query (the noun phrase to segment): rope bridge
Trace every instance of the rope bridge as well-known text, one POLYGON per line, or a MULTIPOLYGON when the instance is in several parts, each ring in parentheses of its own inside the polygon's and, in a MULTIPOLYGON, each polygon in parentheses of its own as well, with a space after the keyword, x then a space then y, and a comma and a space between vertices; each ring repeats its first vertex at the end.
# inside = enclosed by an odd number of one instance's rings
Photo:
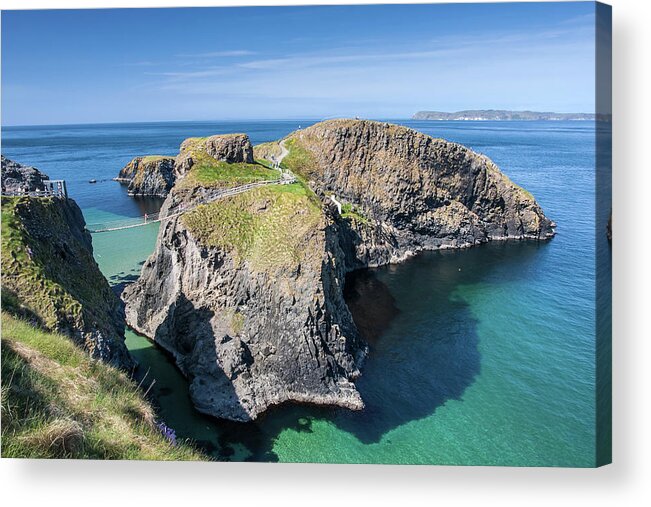
POLYGON ((242 193, 254 188, 264 186, 276 184, 291 184, 297 180, 290 174, 283 174, 283 177, 275 180, 268 180, 251 183, 227 189, 213 194, 189 206, 182 204, 175 209, 174 213, 162 216, 160 213, 148 214, 133 218, 124 219, 102 223, 87 224, 87 230, 91 233, 103 233, 140 227, 172 219, 195 209, 199 206, 205 204, 227 197, 242 193))

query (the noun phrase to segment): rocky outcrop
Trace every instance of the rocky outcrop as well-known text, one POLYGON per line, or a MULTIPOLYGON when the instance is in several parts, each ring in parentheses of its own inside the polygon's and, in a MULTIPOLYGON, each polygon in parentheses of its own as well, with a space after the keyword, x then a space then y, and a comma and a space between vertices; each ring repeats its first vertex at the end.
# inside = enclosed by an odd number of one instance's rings
POLYGON ((14 194, 38 191, 44 190, 43 180, 48 180, 48 176, 31 166, 26 166, 8 159, 4 156, 1 156, 1 188, 3 194, 14 194))
POLYGON ((149 156, 144 157, 136 157, 121 170, 116 180, 128 184, 128 194, 133 195, 166 196, 176 181, 175 162, 175 157, 149 156))
POLYGON ((184 175, 196 164, 207 158, 218 161, 229 163, 254 163, 253 148, 247 135, 243 134, 229 134, 227 135, 219 135, 202 138, 190 138, 185 140, 181 145, 179 154, 176 159, 176 170, 179 175, 184 175))
POLYGON ((351 224, 358 266, 374 266, 398 261, 423 249, 460 248, 502 239, 548 239, 554 235, 554 223, 547 218, 531 194, 508 179, 491 160, 461 145, 434 138, 404 127, 372 121, 333 120, 320 123, 291 135, 285 144, 299 157, 288 157, 287 163, 307 180, 311 188, 320 196, 334 194, 338 200, 358 210, 366 219, 351 224))
MULTIPOLYGON (((166 348, 191 382, 191 397, 199 410, 218 417, 241 421, 254 419, 270 406, 289 401, 336 405, 356 409, 364 405, 353 384, 366 352, 342 295, 346 271, 398 261, 422 249, 459 248, 502 239, 546 239, 553 236, 553 227, 531 195, 504 176, 490 160, 459 145, 432 138, 405 128, 376 122, 339 120, 324 122, 288 136, 283 144, 290 150, 283 163, 307 182, 263 187, 194 208, 195 204, 217 190, 198 184, 199 178, 187 177, 169 193, 161 213, 176 216, 162 224, 154 254, 145 262, 140 279, 123 293, 128 324, 166 348), (194 210, 177 216, 180 207, 194 210)), ((178 159, 191 171, 197 160, 207 156, 206 138, 185 141, 178 159)), ((246 143, 237 141, 241 149, 222 153, 247 153, 246 143)), ((247 160, 240 155, 232 155, 229 160, 247 160)))
POLYGON ((68 336, 93 357, 129 370, 134 364, 124 343, 125 322, 122 306, 100 271, 93 257, 91 237, 87 230, 81 210, 73 200, 50 197, 22 197, 2 197, 2 266, 3 270, 2 283, 3 309, 13 311, 49 330, 60 332, 68 336))
MULTIPOLYGON (((173 355, 178 365, 191 381, 190 394, 197 409, 217 417, 240 421, 252 420, 270 406, 290 401, 337 405, 353 409, 363 408, 363 403, 352 382, 359 374, 359 366, 366 352, 342 296, 345 271, 336 224, 306 192, 296 194, 296 188, 279 186, 258 189, 205 206, 162 225, 155 252, 145 263, 140 279, 123 292, 128 324, 139 332, 151 337, 173 355)), ((174 202, 171 194, 166 204, 174 202)))
POLYGON ((253 155, 256 160, 265 160, 271 162, 275 160, 279 160, 282 156, 282 150, 278 142, 268 142, 253 146, 253 155))

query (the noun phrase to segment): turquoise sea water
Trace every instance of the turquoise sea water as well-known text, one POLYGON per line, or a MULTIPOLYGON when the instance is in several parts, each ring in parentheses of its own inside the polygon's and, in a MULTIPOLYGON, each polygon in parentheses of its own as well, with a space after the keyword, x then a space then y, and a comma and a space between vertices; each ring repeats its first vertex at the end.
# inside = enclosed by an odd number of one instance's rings
MULTIPOLYGON (((185 382, 168 358, 145 338, 128 331, 127 344, 140 363, 139 376, 146 376, 145 385, 156 379, 151 392, 162 419, 182 437, 192 438, 218 459, 358 463, 426 463, 479 465, 594 466, 596 453, 595 270, 596 254, 610 255, 603 231, 608 210, 595 210, 595 125, 591 122, 436 122, 398 121, 420 131, 466 145, 491 157, 510 178, 532 192, 549 217, 558 223, 557 237, 548 242, 512 242, 487 245, 462 251, 428 252, 402 264, 352 274, 347 281, 346 295, 358 325, 372 346, 358 385, 368 407, 362 411, 284 405, 270 411, 253 424, 235 424, 199 415, 192 407, 185 382)), ((3 154, 22 163, 34 165, 53 177, 68 179, 70 195, 78 201, 89 223, 134 216, 157 209, 160 200, 128 198, 125 188, 110 180, 133 156, 145 154, 174 154, 185 137, 232 132, 247 132, 254 143, 277 139, 309 121, 194 122, 3 128, 3 154)), ((96 260, 112 284, 132 281, 156 242, 157 224, 146 227, 97 235, 93 238, 96 260)))

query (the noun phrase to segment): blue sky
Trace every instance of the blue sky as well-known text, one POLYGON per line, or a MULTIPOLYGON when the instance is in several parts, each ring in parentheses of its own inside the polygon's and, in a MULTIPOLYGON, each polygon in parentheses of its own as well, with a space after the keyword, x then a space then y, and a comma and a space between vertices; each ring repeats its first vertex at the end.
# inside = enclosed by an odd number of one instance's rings
POLYGON ((594 5, 591 1, 566 3, 460 4, 309 7, 2 11, 2 120, 4 125, 145 121, 339 117, 406 118, 421 109, 450 111, 482 108, 526 109, 565 112, 590 112, 594 110, 594 5))

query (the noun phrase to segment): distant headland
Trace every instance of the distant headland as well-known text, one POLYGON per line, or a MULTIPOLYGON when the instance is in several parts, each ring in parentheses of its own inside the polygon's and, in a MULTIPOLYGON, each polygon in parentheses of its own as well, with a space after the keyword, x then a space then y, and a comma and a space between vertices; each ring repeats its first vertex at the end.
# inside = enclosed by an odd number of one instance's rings
POLYGON ((565 120, 584 121, 591 121, 602 119, 592 113, 566 113, 523 111, 497 110, 465 110, 454 112, 424 111, 419 111, 413 115, 412 119, 419 120, 429 120, 488 121, 561 121, 565 120))

